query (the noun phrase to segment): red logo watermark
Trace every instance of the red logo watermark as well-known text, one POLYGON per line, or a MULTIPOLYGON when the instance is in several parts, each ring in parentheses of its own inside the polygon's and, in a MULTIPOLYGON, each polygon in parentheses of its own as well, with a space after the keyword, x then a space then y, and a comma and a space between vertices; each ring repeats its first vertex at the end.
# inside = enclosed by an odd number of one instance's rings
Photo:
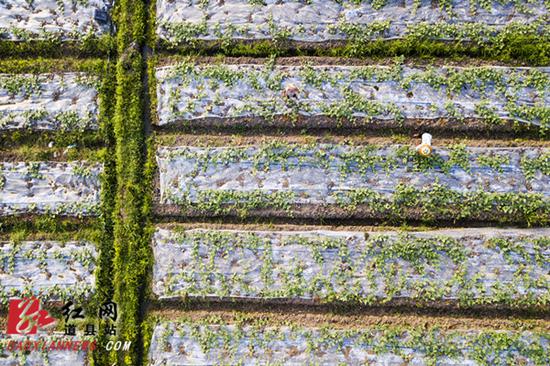
MULTIPOLYGON (((40 300, 34 296, 25 298, 9 299, 7 327, 7 335, 25 336, 25 339, 16 340, 21 337, 10 337, 6 339, 0 339, 0 349, 6 349, 11 352, 18 351, 32 352, 67 351, 86 352, 95 350, 98 346, 96 340, 92 338, 65 338, 69 336, 77 336, 75 324, 66 324, 77 319, 85 319, 82 307, 75 306, 71 300, 61 308, 65 319, 65 331, 62 339, 57 335, 42 337, 26 337, 34 335, 45 328, 53 326, 57 323, 57 319, 53 318, 47 310, 43 309, 40 300)), ((107 301, 99 307, 99 318, 107 322, 103 332, 110 336, 116 336, 116 327, 113 323, 118 319, 117 304, 111 301, 107 301)), ((121 351, 126 352, 130 350, 132 341, 109 340, 103 347, 107 350, 121 351)), ((94 322, 86 324, 85 336, 95 337, 96 332, 94 322)))
POLYGON ((7 325, 7 334, 16 335, 32 335, 37 333, 38 329, 42 329, 53 325, 56 323, 56 319, 50 316, 47 310, 42 309, 39 299, 33 296, 28 298, 18 299, 13 299, 9 300, 9 309, 7 325))

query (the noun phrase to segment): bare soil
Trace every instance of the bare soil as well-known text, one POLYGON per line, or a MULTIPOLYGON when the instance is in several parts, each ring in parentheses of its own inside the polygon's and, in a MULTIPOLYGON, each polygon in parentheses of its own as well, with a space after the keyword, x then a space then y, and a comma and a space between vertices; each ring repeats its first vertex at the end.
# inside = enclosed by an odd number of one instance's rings
MULTIPOLYGON (((435 219, 428 218, 417 208, 403 208, 400 213, 400 217, 390 217, 387 213, 374 211, 367 205, 359 205, 353 211, 334 205, 297 204, 292 206, 290 212, 278 209, 252 209, 248 211, 247 217, 262 218, 289 219, 291 223, 296 219, 308 219, 315 220, 319 223, 323 220, 347 220, 363 220, 363 225, 379 224, 384 225, 391 223, 402 222, 406 221, 411 224, 433 222, 440 226, 454 227, 459 226, 482 227, 490 225, 497 226, 507 224, 513 224, 524 227, 526 223, 519 217, 504 216, 498 212, 472 214, 471 218, 458 220, 450 209, 448 214, 439 214, 435 219)), ((194 209, 185 209, 175 205, 159 204, 157 200, 154 205, 153 212, 156 216, 168 217, 172 220, 178 221, 178 217, 183 216, 187 219, 192 218, 196 220, 208 217, 216 218, 229 217, 238 217, 238 212, 232 211, 223 216, 194 209)), ((533 222, 532 226, 538 227, 544 225, 544 223, 537 224, 533 222)), ((159 197, 157 189, 156 196, 159 197)))
MULTIPOLYGON (((297 56, 295 57, 279 57, 275 59, 275 64, 288 66, 319 65, 333 65, 354 66, 381 65, 390 66, 395 64, 395 58, 374 58, 370 57, 362 58, 353 58, 310 56, 297 56)), ((157 60, 156 66, 167 66, 185 60, 190 60, 198 64, 247 64, 262 65, 267 63, 270 60, 266 58, 250 57, 244 57, 198 56, 189 58, 176 55, 164 55, 157 60)), ((460 66, 465 67, 488 66, 510 66, 511 64, 498 61, 491 61, 473 58, 463 57, 453 59, 449 58, 419 58, 409 57, 403 60, 404 65, 420 67, 425 66, 460 66)), ((515 65, 520 66, 517 62, 515 65)))
MULTIPOLYGON (((301 225, 297 224, 274 224, 276 223, 263 224, 258 222, 254 223, 231 223, 221 219, 219 222, 208 222, 170 223, 159 224, 157 227, 168 229, 172 229, 179 228, 187 230, 194 229, 227 230, 260 231, 268 230, 273 231, 312 231, 316 230, 337 231, 357 231, 361 232, 382 231, 392 231, 397 229, 391 226, 343 225, 314 225, 305 223, 301 225)), ((401 227, 400 230, 417 231, 426 231, 432 229, 429 227, 416 226, 414 227, 401 227)))
MULTIPOLYGON (((384 136, 374 136, 368 133, 356 133, 352 135, 336 134, 331 131, 325 131, 314 133, 293 134, 293 132, 286 131, 258 134, 253 131, 244 131, 240 133, 203 133, 198 131, 183 134, 177 133, 170 133, 157 135, 156 142, 157 146, 185 146, 210 147, 256 145, 277 141, 281 142, 301 144, 332 144, 377 145, 384 146, 396 144, 415 146, 420 143, 421 133, 410 136, 399 134, 384 136)), ((470 147, 550 147, 550 140, 519 138, 506 138, 493 135, 480 137, 456 136, 451 137, 444 135, 433 134, 432 142, 435 149, 438 145, 443 147, 455 144, 464 144, 470 147)))
POLYGON ((189 120, 182 120, 162 126, 154 125, 155 130, 163 133, 194 129, 228 131, 249 128, 254 129, 259 132, 266 131, 270 129, 284 129, 288 131, 313 130, 340 130, 344 133, 363 131, 372 135, 393 132, 416 134, 428 131, 441 134, 452 134, 461 133, 473 135, 492 133, 497 133, 502 136, 538 136, 538 128, 535 126, 515 124, 512 120, 502 120, 500 125, 489 124, 480 119, 471 118, 461 121, 446 118, 430 119, 406 119, 402 123, 395 120, 370 120, 362 118, 352 121, 343 122, 327 116, 299 117, 297 121, 293 121, 287 116, 279 116, 270 121, 260 117, 250 117, 228 118, 212 117, 189 120))
POLYGON ((409 311, 398 308, 371 308, 367 310, 350 308, 329 309, 293 306, 271 306, 263 304, 249 304, 242 306, 211 304, 190 304, 185 307, 167 307, 151 306, 149 315, 164 320, 177 320, 183 317, 197 321, 214 317, 219 318, 228 323, 233 323, 244 318, 250 321, 260 320, 273 325, 286 325, 290 323, 303 326, 320 327, 325 325, 336 328, 349 329, 359 329, 371 326, 393 325, 426 329, 436 327, 446 330, 469 330, 473 329, 486 330, 504 329, 511 330, 535 330, 545 332, 550 332, 550 318, 541 316, 536 317, 531 315, 504 314, 493 311, 457 312, 440 311, 440 312, 415 310, 409 311))

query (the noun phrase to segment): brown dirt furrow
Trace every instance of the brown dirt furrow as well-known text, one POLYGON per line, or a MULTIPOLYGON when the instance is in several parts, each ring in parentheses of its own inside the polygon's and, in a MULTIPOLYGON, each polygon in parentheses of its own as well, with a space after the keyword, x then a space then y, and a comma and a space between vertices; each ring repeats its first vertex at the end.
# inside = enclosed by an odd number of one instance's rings
MULTIPOLYGON (((424 224, 428 222, 436 223, 440 227, 458 227, 463 226, 476 227, 514 225, 524 228, 527 224, 524 218, 505 215, 501 212, 495 211, 488 213, 482 212, 471 215, 468 219, 457 220, 455 211, 450 210, 446 213, 438 214, 437 217, 427 218, 421 209, 404 207, 400 212, 398 217, 390 217, 387 213, 375 211, 367 205, 359 205, 351 211, 336 205, 295 204, 291 207, 290 211, 279 209, 251 209, 247 211, 246 218, 265 220, 275 219, 281 222, 297 223, 296 219, 305 219, 312 223, 321 223, 321 220, 327 220, 332 223, 349 224, 350 221, 359 222, 363 225, 372 225, 379 224, 383 226, 393 223, 406 222, 410 224, 424 224)), ((214 213, 193 209, 188 209, 173 205, 160 204, 156 201, 153 208, 153 212, 158 221, 162 220, 177 221, 182 219, 186 221, 190 219, 199 220, 209 217, 217 219, 234 217, 239 218, 239 212, 232 209, 223 215, 218 215, 214 213)), ((542 223, 532 223, 531 226, 538 227, 546 225, 542 223)), ((158 188, 155 196, 159 197, 158 188)))
POLYGON ((152 307, 149 315, 165 320, 175 320, 186 318, 195 321, 210 318, 219 318, 225 322, 230 323, 243 320, 250 321, 259 321, 275 325, 286 325, 290 323, 304 326, 319 327, 328 325, 335 328, 354 329, 386 325, 413 327, 422 329, 436 327, 447 330, 468 330, 472 329, 487 330, 507 329, 512 330, 536 330, 546 332, 550 332, 550 318, 538 316, 521 316, 491 312, 475 311, 450 313, 446 311, 437 312, 407 311, 400 309, 372 308, 368 311, 362 312, 352 308, 330 310, 296 306, 288 307, 261 305, 249 305, 245 307, 225 306, 218 304, 191 304, 186 307, 152 307))
POLYGON ((490 125, 479 119, 468 119, 463 122, 443 118, 435 119, 407 119, 401 123, 394 120, 375 120, 359 119, 349 122, 341 122, 333 118, 325 116, 302 117, 295 121, 283 116, 269 120, 259 117, 222 118, 214 117, 203 118, 192 120, 183 120, 163 126, 155 126, 156 130, 162 133, 175 132, 193 128, 208 131, 238 131, 238 129, 251 129, 260 132, 278 128, 290 131, 313 130, 317 129, 324 130, 334 129, 338 133, 351 133, 364 131, 372 135, 386 134, 389 132, 398 133, 419 134, 427 130, 433 133, 449 135, 460 133, 471 136, 489 134, 496 134, 505 137, 529 136, 538 137, 538 127, 528 125, 517 125, 510 121, 504 121, 497 125, 490 125))
POLYGON ((416 226, 412 227, 408 226, 397 227, 391 226, 345 225, 332 225, 328 223, 325 225, 317 225, 305 223, 303 224, 294 224, 290 223, 286 224, 266 223, 257 222, 247 223, 232 223, 226 220, 219 220, 208 222, 198 222, 176 223, 171 222, 163 223, 157 226, 162 228, 171 229, 178 228, 187 230, 201 228, 199 229, 222 230, 271 231, 312 231, 316 230, 333 231, 357 231, 361 232, 382 231, 427 231, 433 229, 427 226, 416 226))
MULTIPOLYGON (((338 135, 338 133, 324 132, 301 134, 296 135, 288 132, 257 134, 253 131, 244 131, 240 133, 222 133, 216 134, 195 132, 195 133, 180 134, 180 133, 161 134, 157 136, 156 142, 157 146, 178 146, 187 145, 200 147, 204 146, 215 147, 228 146, 255 145, 272 142, 276 140, 281 142, 301 144, 342 144, 365 145, 369 144, 382 146, 396 144, 415 146, 420 143, 420 134, 409 136, 401 135, 373 136, 366 133, 360 133, 352 135, 338 135)), ((443 147, 455 144, 462 144, 472 147, 550 147, 550 140, 544 140, 517 138, 499 138, 493 135, 479 138, 469 137, 452 137, 433 134, 432 143, 436 149, 438 145, 443 147)))
MULTIPOLYGON (((350 66, 381 65, 390 66, 395 64, 395 58, 388 57, 382 58, 371 58, 367 57, 361 58, 353 58, 313 56, 298 56, 294 57, 278 57, 275 61, 276 65, 298 66, 307 64, 312 65, 341 65, 350 66)), ((190 60, 198 64, 248 64, 263 65, 270 59, 254 57, 242 57, 200 56, 192 57, 176 55, 166 55, 159 57, 157 62, 157 66, 168 66, 183 60, 190 60)), ((403 64, 411 66, 497 66, 509 66, 514 65, 521 66, 519 62, 513 63, 509 63, 464 57, 454 59, 448 58, 420 58, 408 57, 403 60, 403 64)))

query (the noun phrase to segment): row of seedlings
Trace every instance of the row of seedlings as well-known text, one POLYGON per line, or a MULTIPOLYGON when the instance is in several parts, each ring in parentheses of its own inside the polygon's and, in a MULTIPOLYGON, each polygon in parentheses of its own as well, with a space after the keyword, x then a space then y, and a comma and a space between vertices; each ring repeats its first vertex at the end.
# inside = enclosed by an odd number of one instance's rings
POLYGON ((343 41, 364 42, 380 39, 387 40, 403 39, 416 40, 467 41, 479 46, 502 43, 510 33, 546 37, 548 4, 541 0, 531 1, 500 2, 496 1, 480 2, 469 0, 440 1, 437 5, 427 0, 352 1, 314 0, 306 2, 292 1, 228 0, 221 3, 214 1, 180 1, 156 0, 156 33, 165 47, 171 48, 192 44, 198 41, 216 41, 229 42, 233 40, 262 41, 267 40, 277 42, 292 41, 299 45, 326 48, 343 41))
POLYGON ((28 241, 18 242, 12 241, 0 242, 0 257, 2 265, 0 269, 0 301, 5 307, 10 298, 40 295, 41 301, 67 301, 76 299, 80 301, 90 297, 93 292, 95 285, 94 275, 97 259, 97 251, 94 244, 88 240, 62 242, 54 241, 28 241))
POLYGON ((548 222, 550 208, 548 187, 550 178, 548 167, 550 156, 546 148, 477 148, 458 145, 447 148, 436 148, 428 158, 421 157, 411 146, 402 146, 323 144, 302 145, 280 142, 251 146, 213 147, 179 146, 157 148, 157 163, 159 171, 157 213, 167 215, 183 214, 192 215, 247 215, 295 217, 348 217, 435 220, 472 220, 512 222, 542 225, 548 222))
POLYGON ((100 176, 102 169, 100 164, 89 164, 81 162, 3 162, 0 165, 0 216, 5 216, 27 214, 46 214, 79 216, 98 215, 100 210, 100 176))
POLYGON ((0 3, 0 41, 11 41, 20 42, 41 40, 42 41, 82 41, 86 39, 98 38, 110 32, 110 21, 109 12, 112 5, 111 0, 34 0, 27 1, 7 0, 0 3))
POLYGON ((372 326, 359 329, 316 328, 294 324, 276 327, 263 324, 225 324, 211 320, 199 322, 183 319, 178 321, 164 321, 155 326, 150 348, 149 364, 153 366, 182 364, 205 365, 265 364, 274 365, 404 365, 492 365, 496 366, 513 365, 547 365, 550 360, 549 356, 550 338, 542 332, 530 331, 442 330, 431 327, 420 329, 405 327, 372 326))
POLYGON ((234 125, 261 126, 358 127, 381 128, 423 125, 455 130, 500 130, 511 131, 519 126, 528 127, 543 133, 550 127, 549 111, 550 85, 548 68, 519 68, 488 66, 450 67, 417 67, 405 65, 399 60, 392 66, 371 65, 367 66, 312 65, 306 64, 301 66, 275 65, 271 61, 264 65, 237 64, 233 65, 194 65, 188 62, 156 69, 158 109, 158 125, 166 127, 184 123, 194 126, 229 126, 234 125))
POLYGON ((17 130, 21 129, 70 131, 75 130, 83 131, 88 130, 96 130, 100 127, 97 120, 98 108, 98 97, 99 81, 96 77, 83 73, 64 73, 60 74, 0 74, 0 102, 2 106, 0 114, 0 130, 17 130))
POLYGON ((295 303, 299 301, 309 304, 333 302, 347 302, 371 305, 392 303, 433 306, 454 304, 463 307, 489 304, 520 308, 544 308, 550 301, 550 231, 546 229, 529 230, 525 229, 461 229, 426 232, 377 232, 307 231, 262 231, 159 228, 154 235, 153 248, 156 261, 153 272, 153 291, 161 300, 192 297, 217 299, 280 300, 295 303))

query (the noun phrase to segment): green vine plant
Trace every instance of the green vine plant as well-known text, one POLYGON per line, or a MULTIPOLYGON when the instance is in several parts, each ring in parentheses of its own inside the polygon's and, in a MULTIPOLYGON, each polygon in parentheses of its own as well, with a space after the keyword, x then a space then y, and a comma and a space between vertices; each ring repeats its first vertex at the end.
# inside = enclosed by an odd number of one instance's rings
POLYGON ((6 178, 1 170, 2 169, 2 165, 0 163, 0 190, 1 192, 4 188, 6 182, 6 178))

